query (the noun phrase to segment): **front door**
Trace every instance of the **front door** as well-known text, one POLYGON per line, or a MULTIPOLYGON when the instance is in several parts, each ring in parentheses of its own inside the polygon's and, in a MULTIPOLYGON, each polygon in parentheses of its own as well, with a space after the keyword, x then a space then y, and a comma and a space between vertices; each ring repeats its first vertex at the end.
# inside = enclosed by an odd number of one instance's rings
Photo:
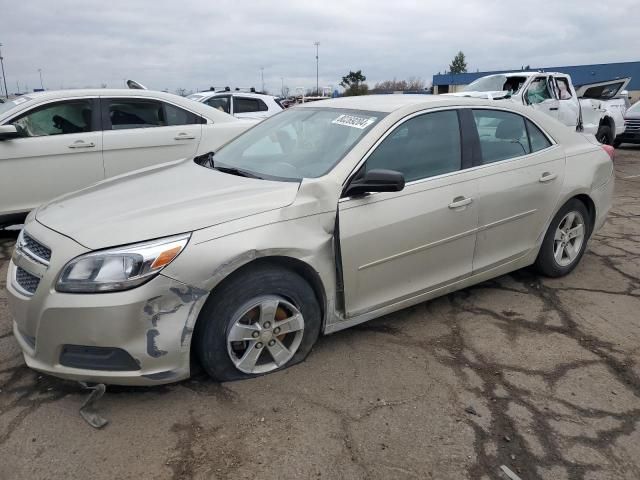
POLYGON ((489 109, 473 109, 473 116, 478 130, 480 151, 474 168, 478 173, 477 205, 479 218, 478 230, 473 267, 474 274, 493 268, 523 256, 534 248, 540 236, 544 234, 547 222, 556 208, 563 181, 565 157, 561 147, 552 143, 547 135, 531 121, 515 113, 489 109))
POLYGON ((342 198, 339 204, 339 227, 346 315, 353 316, 407 299, 470 275, 478 217, 476 201, 477 183, 473 174, 463 168, 467 161, 461 143, 458 113, 453 109, 413 116, 394 129, 374 150, 363 165, 363 169, 389 169, 403 173, 407 183, 403 191, 342 198))
POLYGON ((137 169, 195 155, 202 135, 202 118, 177 106, 157 100, 142 98, 101 98, 104 132, 103 143, 105 175, 109 177, 137 169))
POLYGON ((531 81, 525 93, 525 101, 535 109, 555 118, 558 119, 559 115, 559 100, 554 95, 551 86, 552 77, 538 76, 531 81))
POLYGON ((36 107, 4 123, 15 125, 21 137, 0 142, 0 168, 2 172, 0 187, 0 210, 4 213, 26 212, 43 203, 63 194, 85 187, 103 179, 104 173, 102 155, 102 134, 100 130, 96 99, 84 98, 54 102, 36 107))

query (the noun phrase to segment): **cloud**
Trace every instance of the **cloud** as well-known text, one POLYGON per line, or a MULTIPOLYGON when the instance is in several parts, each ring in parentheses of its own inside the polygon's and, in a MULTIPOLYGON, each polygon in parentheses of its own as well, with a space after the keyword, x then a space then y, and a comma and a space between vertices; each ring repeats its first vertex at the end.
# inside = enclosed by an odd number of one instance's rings
POLYGON ((320 41, 320 86, 336 86, 347 71, 361 69, 371 84, 384 79, 418 77, 430 82, 432 75, 445 70, 458 49, 465 52, 470 71, 535 66, 631 61, 640 49, 640 30, 628 19, 628 12, 635 11, 636 0, 617 0, 615 8, 606 8, 602 1, 568 0, 552 2, 519 2, 496 0, 452 2, 326 0, 322 2, 221 0, 210 3, 196 0, 132 2, 69 1, 34 0, 13 3, 10 18, 3 16, 0 35, 10 91, 15 90, 17 80, 21 89, 39 87, 38 69, 42 68, 45 87, 123 86, 123 79, 133 78, 154 89, 204 89, 210 86, 261 86, 260 67, 264 67, 265 87, 277 93, 282 81, 291 88, 315 86, 315 41, 320 41))

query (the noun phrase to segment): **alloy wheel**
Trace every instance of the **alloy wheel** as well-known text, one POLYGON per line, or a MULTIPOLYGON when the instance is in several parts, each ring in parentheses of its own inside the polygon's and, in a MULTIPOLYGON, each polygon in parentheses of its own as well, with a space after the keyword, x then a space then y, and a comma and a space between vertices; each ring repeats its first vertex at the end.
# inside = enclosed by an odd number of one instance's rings
POLYGON ((554 258, 557 264, 563 267, 570 265, 574 262, 579 255, 585 239, 585 222, 582 214, 576 211, 569 211, 562 219, 559 223, 554 236, 554 258))
POLYGON ((273 295, 269 295, 253 299, 240 308, 234 316, 227 333, 227 348, 229 356, 237 369, 248 374, 263 374, 277 369, 285 365, 295 354, 302 340, 304 329, 304 318, 299 309, 290 302, 281 297, 273 295))

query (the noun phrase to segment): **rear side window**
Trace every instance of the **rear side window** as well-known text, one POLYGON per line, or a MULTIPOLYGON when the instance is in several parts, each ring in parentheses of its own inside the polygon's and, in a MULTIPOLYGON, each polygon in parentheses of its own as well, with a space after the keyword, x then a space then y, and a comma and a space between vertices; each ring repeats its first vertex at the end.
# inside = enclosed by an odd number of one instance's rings
POLYGON ((481 164, 487 164, 521 156, 531 153, 527 131, 525 127, 525 120, 522 116, 508 112, 492 110, 472 110, 479 137, 481 152, 481 164))
POLYGON ((531 121, 527 120, 526 123, 530 141, 531 151, 536 152, 547 148, 551 146, 551 143, 538 127, 534 125, 531 121))
POLYGON ((161 102, 150 100, 128 99, 113 99, 108 101, 108 114, 113 130, 140 128, 158 127, 167 125, 163 106, 161 102))
POLYGON ((234 97, 234 113, 248 113, 262 111, 267 111, 268 109, 267 105, 260 99, 255 98, 239 97, 234 97))
POLYGON ((23 137, 30 137, 45 136, 89 132, 95 130, 92 120, 93 104, 91 100, 72 100, 50 104, 34 109, 22 115, 12 123, 23 137))
POLYGON ((408 120, 398 127, 390 135, 386 137, 366 161, 366 170, 379 169, 386 169, 393 170, 403 173, 406 182, 430 177, 459 170, 461 169, 461 152, 460 131, 457 111, 451 110, 424 114, 408 120))
POLYGON ((199 116, 191 112, 182 109, 173 105, 165 103, 164 105, 165 109, 167 125, 172 126, 188 125, 193 124, 198 124, 203 123, 199 116))

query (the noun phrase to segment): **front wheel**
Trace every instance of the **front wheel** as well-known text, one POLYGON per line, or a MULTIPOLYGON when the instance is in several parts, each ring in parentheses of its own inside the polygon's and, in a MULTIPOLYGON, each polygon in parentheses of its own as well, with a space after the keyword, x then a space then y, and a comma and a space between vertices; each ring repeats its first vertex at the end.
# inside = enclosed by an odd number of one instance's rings
POLYGON ((319 335, 321 320, 320 308, 313 290, 301 276, 289 270, 267 265, 263 265, 248 270, 230 279, 211 295, 200 314, 195 334, 196 352, 203 367, 217 381, 231 381, 259 376, 289 367, 305 359, 319 335))
POLYGON ((600 143, 608 145, 612 145, 614 141, 614 135, 612 130, 609 125, 600 125, 596 134, 596 138, 600 143))
POLYGON ((582 202, 576 199, 572 199, 563 206, 551 222, 543 240, 539 254, 534 265, 539 272, 550 277, 560 277, 568 274, 577 266, 585 250, 590 233, 590 216, 588 210, 582 202))

